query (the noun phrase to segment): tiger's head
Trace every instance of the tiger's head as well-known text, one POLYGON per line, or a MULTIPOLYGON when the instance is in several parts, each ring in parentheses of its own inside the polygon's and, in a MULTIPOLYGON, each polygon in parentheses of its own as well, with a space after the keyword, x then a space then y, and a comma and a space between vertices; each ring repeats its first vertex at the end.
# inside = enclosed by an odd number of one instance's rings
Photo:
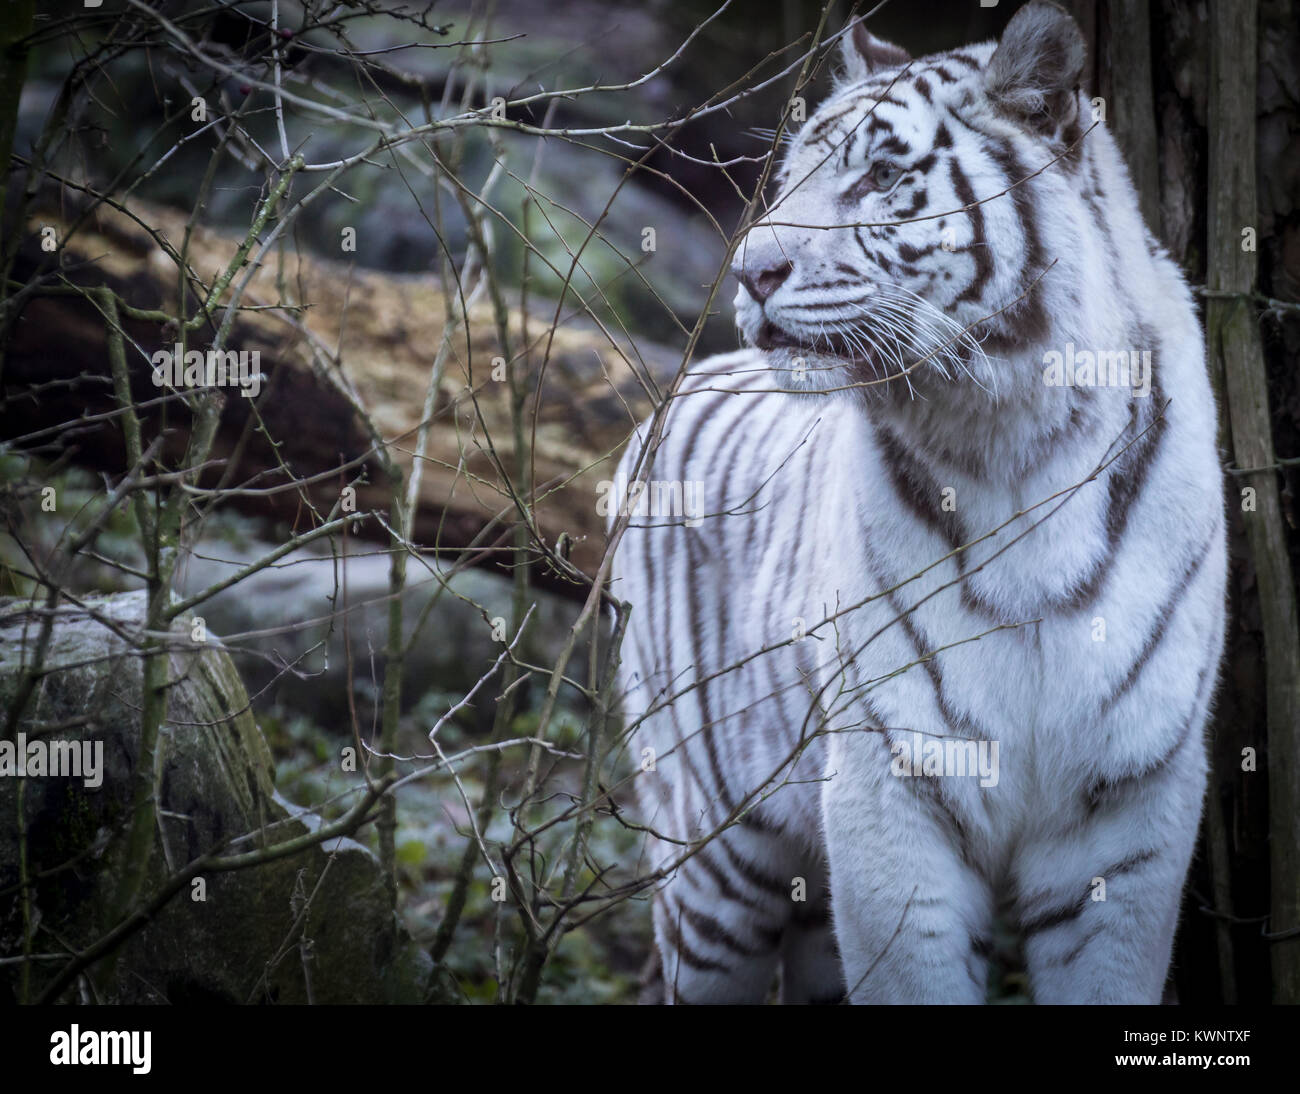
POLYGON ((1087 185, 1078 182, 1080 147, 1094 122, 1078 87, 1086 55, 1082 36, 1071 17, 1048 0, 1033 0, 1015 15, 999 40, 913 60, 902 49, 872 37, 860 20, 841 35, 841 70, 830 96, 789 139, 776 193, 737 247, 733 269, 741 284, 735 300, 738 326, 746 341, 761 349, 793 390, 930 393, 964 377, 995 394, 1017 380, 1007 375, 1005 356, 1031 349, 1049 336, 1053 307, 1069 305, 1070 271, 1089 217, 1075 214, 1087 185))

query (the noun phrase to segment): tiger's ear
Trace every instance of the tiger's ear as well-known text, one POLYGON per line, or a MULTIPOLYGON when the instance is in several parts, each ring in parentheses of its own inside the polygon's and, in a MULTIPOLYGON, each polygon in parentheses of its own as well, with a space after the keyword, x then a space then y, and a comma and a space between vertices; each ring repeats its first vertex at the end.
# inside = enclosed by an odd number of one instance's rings
POLYGON ((1084 39, 1077 25, 1068 13, 1050 0, 1032 0, 1014 14, 984 72, 986 89, 993 102, 1031 128, 1050 136, 1071 125, 1077 113, 1076 91, 1083 71, 1086 53, 1084 39))
POLYGON ((876 37, 867 30, 864 19, 860 17, 852 24, 852 29, 840 37, 839 56, 841 71, 838 82, 848 84, 860 82, 876 72, 906 64, 911 58, 907 51, 900 47, 876 37))

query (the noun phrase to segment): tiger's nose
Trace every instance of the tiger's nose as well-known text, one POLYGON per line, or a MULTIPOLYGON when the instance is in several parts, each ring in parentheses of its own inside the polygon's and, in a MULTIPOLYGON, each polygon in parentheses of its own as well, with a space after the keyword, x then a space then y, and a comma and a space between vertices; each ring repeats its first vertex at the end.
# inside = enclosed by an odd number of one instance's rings
POLYGON ((754 300, 760 304, 764 304, 788 278, 793 270, 793 265, 788 261, 782 260, 775 264, 759 268, 755 268, 747 264, 736 270, 737 276, 754 300))

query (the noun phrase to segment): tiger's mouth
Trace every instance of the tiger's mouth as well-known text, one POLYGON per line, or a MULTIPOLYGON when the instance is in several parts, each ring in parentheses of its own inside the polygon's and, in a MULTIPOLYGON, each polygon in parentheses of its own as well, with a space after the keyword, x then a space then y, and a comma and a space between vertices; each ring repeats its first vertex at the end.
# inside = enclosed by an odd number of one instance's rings
POLYGON ((758 349, 766 351, 781 349, 800 351, 823 358, 835 358, 847 364, 860 365, 874 365, 874 361, 840 335, 833 333, 823 334, 813 341, 804 341, 768 320, 764 320, 753 342, 758 349))
POLYGON ((756 335, 755 344, 759 349, 768 350, 779 348, 800 349, 812 349, 812 347, 802 342, 784 330, 778 327, 769 320, 764 320, 756 335))

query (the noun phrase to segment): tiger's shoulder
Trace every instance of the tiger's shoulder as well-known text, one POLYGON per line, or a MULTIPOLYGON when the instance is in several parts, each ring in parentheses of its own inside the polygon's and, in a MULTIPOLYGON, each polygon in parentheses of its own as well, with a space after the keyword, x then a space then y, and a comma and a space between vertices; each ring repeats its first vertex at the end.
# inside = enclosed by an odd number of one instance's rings
POLYGON ((771 517, 774 501, 779 509, 790 484, 807 476, 806 459, 818 436, 827 431, 826 414, 835 412, 836 400, 795 393, 780 387, 781 374, 771 367, 762 351, 747 349, 705 358, 689 367, 672 396, 655 443, 653 414, 641 422, 620 463, 621 498, 629 498, 646 518, 669 517, 678 496, 694 518, 666 531, 679 536, 684 528, 694 529, 695 537, 707 540, 746 534, 746 519, 771 517), (653 446, 653 456, 647 470, 643 452, 653 446))
MULTIPOLYGON (((717 459, 725 440, 744 439, 730 428, 741 423, 778 417, 789 396, 778 389, 778 377, 761 351, 748 348, 712 356, 689 364, 676 388, 665 396, 669 401, 653 456, 654 473, 683 475, 689 468, 706 468, 717 459)), ((624 455, 622 469, 629 473, 640 463, 642 451, 651 443, 655 417, 654 413, 641 420, 624 455)))

